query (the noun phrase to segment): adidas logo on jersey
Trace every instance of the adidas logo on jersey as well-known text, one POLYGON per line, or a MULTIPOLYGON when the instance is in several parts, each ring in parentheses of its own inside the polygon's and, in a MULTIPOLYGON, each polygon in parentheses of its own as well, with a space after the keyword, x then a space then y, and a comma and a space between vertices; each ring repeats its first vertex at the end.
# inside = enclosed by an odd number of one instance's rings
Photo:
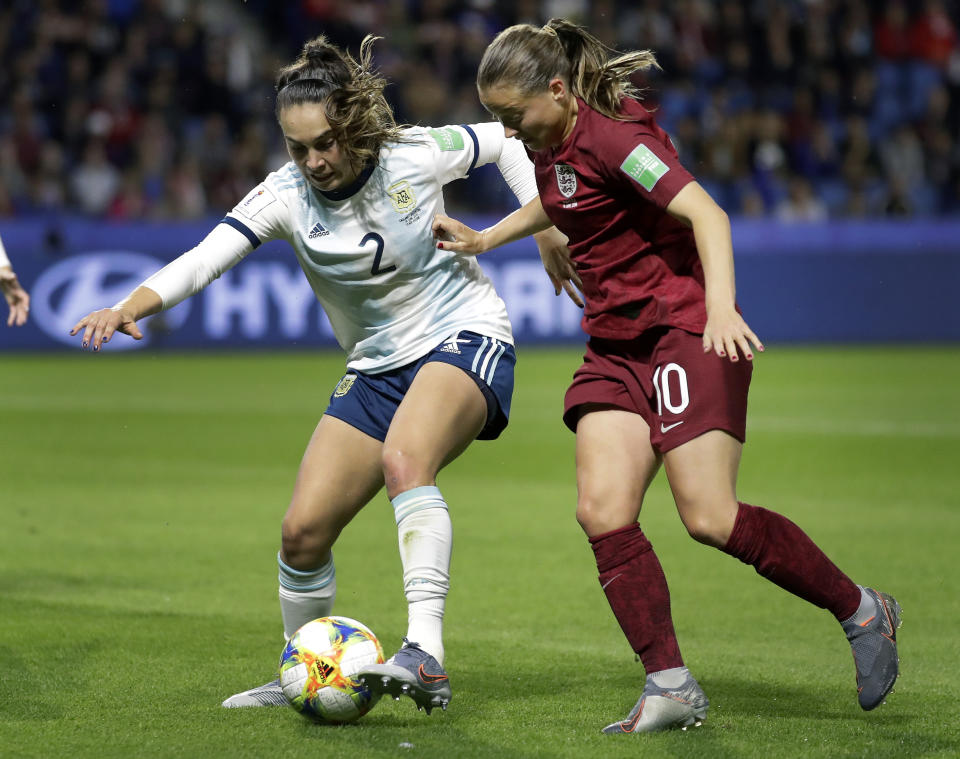
POLYGON ((310 239, 314 239, 323 236, 328 235, 330 231, 326 230, 319 222, 310 230, 308 237, 310 239))

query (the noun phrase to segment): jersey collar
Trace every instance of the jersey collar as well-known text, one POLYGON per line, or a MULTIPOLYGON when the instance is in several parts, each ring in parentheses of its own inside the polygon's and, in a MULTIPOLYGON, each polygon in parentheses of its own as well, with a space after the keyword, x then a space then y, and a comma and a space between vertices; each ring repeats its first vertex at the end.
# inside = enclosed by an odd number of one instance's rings
POLYGON ((345 200, 358 192, 365 184, 375 169, 375 165, 370 165, 362 171, 352 183, 342 188, 326 191, 315 188, 315 191, 328 200, 337 201, 345 200))

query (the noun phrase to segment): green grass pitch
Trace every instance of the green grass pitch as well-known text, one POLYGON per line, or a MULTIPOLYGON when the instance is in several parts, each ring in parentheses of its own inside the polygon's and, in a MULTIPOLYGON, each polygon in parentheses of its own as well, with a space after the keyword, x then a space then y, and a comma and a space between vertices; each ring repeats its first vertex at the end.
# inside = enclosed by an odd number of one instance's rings
MULTIPOLYGON (((857 707, 852 656, 833 618, 770 585, 748 567, 685 536, 661 474, 649 494, 641 520, 667 572, 682 651, 712 702, 707 722, 697 730, 645 736, 602 736, 601 726, 628 713, 644 679, 599 589, 591 552, 575 521, 574 440, 558 420, 562 394, 581 350, 520 350, 512 423, 500 441, 475 445, 440 477, 455 528, 453 579, 446 624, 447 665, 455 692, 449 711, 426 717, 408 700, 383 702, 356 725, 331 728, 311 724, 289 709, 224 710, 223 697, 272 678, 282 645, 275 586, 279 527, 302 451, 342 370, 342 357, 333 354, 127 355, 3 355, 0 371, 0 757, 640 757, 952 757, 960 755, 960 598, 956 558, 960 524, 960 355, 957 347, 773 347, 757 360, 739 497, 781 512, 798 522, 853 579, 894 593, 904 608, 901 681, 885 706, 866 714, 857 707)), ((335 611, 371 625, 390 655, 406 629, 393 513, 382 493, 347 530, 335 550, 340 593, 335 611)))

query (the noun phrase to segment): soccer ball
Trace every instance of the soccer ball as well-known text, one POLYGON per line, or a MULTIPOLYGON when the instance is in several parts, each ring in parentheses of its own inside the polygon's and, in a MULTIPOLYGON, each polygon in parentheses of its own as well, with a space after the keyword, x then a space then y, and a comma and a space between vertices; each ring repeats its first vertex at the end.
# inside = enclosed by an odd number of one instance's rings
POLYGON ((299 628, 289 640, 282 653, 279 666, 279 674, 282 691, 290 705, 304 716, 319 722, 334 724, 350 722, 358 719, 372 709, 380 697, 355 679, 356 673, 363 667, 384 662, 382 647, 372 631, 359 622, 346 617, 330 616, 311 621, 299 628))

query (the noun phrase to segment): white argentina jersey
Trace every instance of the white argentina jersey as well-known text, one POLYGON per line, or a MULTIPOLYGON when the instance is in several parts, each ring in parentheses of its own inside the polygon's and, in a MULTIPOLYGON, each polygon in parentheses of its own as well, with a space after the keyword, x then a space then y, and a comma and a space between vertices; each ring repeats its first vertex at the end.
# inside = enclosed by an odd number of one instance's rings
POLYGON ((512 344, 512 334, 505 307, 474 257, 465 257, 437 248, 431 227, 434 214, 444 211, 442 185, 468 174, 475 165, 498 159, 506 141, 499 123, 436 128, 410 127, 403 132, 412 142, 391 143, 381 150, 379 165, 364 172, 349 188, 324 192, 311 188, 292 161, 270 175, 230 212, 223 221, 243 233, 254 247, 271 239, 288 240, 330 321, 339 344, 347 353, 347 365, 352 369, 376 373, 409 364, 459 330, 472 330, 512 344))

